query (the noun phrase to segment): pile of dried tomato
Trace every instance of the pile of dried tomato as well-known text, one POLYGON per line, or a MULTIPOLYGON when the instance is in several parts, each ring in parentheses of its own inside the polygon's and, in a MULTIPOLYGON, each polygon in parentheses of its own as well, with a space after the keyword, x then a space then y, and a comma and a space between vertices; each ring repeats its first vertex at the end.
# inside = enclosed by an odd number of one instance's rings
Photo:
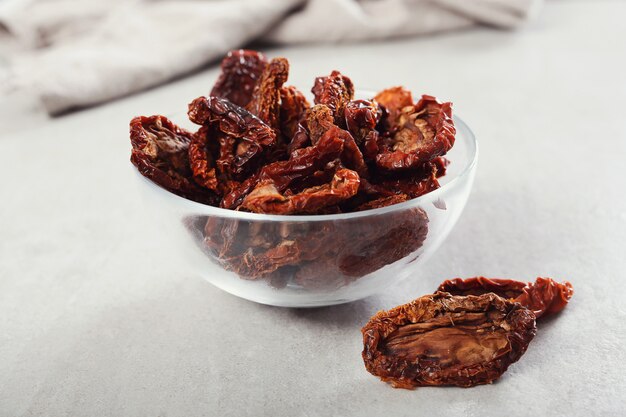
POLYGON ((187 227, 204 253, 224 268, 234 272, 243 279, 254 280, 263 279, 274 288, 283 288, 290 283, 302 289, 314 291, 333 291, 414 253, 423 245, 428 233, 428 218, 426 212, 419 208, 413 208, 388 216, 369 216, 366 222, 359 218, 341 221, 293 222, 256 222, 234 218, 203 216, 189 217, 186 221, 187 227))
POLYGON ((434 97, 425 95, 415 102, 410 92, 399 86, 381 91, 370 100, 355 100, 352 80, 337 71, 315 80, 312 90, 314 101, 313 107, 298 89, 286 85, 290 63, 284 58, 266 59, 260 52, 239 49, 229 53, 222 62, 222 72, 208 97, 200 97, 189 103, 188 118, 201 127, 193 133, 179 127, 163 116, 137 117, 131 121, 132 162, 142 174, 169 191, 195 201, 228 209, 269 214, 325 214, 357 211, 386 206, 417 197, 440 187, 437 178, 444 175, 448 162, 443 157, 454 144, 455 132, 450 103, 440 103, 434 97))
POLYGON ((367 371, 398 388, 412 389, 421 386, 453 385, 467 387, 494 382, 523 355, 536 333, 535 319, 558 313, 564 309, 574 292, 569 282, 558 283, 549 278, 537 278, 534 283, 478 277, 466 279, 456 279, 443 282, 435 293, 421 297, 407 304, 377 314, 362 328, 364 347, 362 355, 367 371))

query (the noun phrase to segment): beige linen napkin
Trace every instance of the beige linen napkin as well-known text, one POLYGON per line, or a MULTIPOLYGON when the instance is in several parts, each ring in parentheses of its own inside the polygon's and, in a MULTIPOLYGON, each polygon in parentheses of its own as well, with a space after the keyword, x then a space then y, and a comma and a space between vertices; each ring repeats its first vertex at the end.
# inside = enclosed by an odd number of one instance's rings
POLYGON ((0 5, 0 52, 6 62, 0 81, 3 90, 19 94, 36 94, 49 114, 58 114, 71 109, 95 104, 147 88, 185 74, 218 59, 228 50, 240 47, 255 39, 284 44, 291 43, 359 41, 416 35, 464 28, 479 24, 505 28, 512 28, 524 23, 542 0, 212 0, 157 1, 141 0, 130 1, 116 0, 1 0, 0 5))

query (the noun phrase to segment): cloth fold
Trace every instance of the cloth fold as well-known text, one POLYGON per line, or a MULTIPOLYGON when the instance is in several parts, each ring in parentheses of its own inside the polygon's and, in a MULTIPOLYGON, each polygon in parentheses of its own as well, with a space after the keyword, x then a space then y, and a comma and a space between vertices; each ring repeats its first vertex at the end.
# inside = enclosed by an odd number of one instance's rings
POLYGON ((480 24, 503 28, 514 28, 524 23, 536 11, 542 0, 233 0, 163 0, 159 1, 89 0, 4 0, 0 4, 0 52, 7 62, 0 83, 6 91, 37 94, 49 114, 57 114, 75 108, 92 105, 135 92, 183 75, 218 59, 228 51, 257 40, 279 44, 362 41, 412 36, 465 28, 480 24))

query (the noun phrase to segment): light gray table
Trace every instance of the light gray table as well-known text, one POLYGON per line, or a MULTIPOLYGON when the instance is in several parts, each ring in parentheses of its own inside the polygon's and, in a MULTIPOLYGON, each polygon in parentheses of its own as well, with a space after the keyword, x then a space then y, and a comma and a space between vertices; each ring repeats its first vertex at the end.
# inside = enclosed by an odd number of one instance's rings
POLYGON ((37 115, 18 120, 0 138, 0 416, 157 416, 460 415, 558 416, 623 415, 626 411, 626 316, 625 299, 626 243, 626 105, 625 2, 549 2, 540 19, 518 34, 486 30, 437 37, 366 45, 302 47, 267 51, 269 55, 286 55, 292 60, 292 82, 306 89, 315 76, 337 68, 350 75, 358 86, 376 89, 395 83, 453 100, 457 111, 473 127, 480 141, 481 153, 475 187, 463 216, 445 244, 416 276, 375 297, 339 307, 307 310, 272 308, 238 299, 185 272, 180 260, 164 251, 161 238, 144 214, 151 210, 137 197, 129 166, 128 120, 136 114, 181 113, 189 100, 208 91, 216 75, 216 69, 111 104, 48 121, 37 115), (539 274, 572 281, 577 292, 564 314, 542 324, 526 355, 495 384, 471 389, 441 388, 396 391, 367 373, 362 365, 360 328, 371 314, 432 291, 442 278, 481 274, 532 279, 539 274))

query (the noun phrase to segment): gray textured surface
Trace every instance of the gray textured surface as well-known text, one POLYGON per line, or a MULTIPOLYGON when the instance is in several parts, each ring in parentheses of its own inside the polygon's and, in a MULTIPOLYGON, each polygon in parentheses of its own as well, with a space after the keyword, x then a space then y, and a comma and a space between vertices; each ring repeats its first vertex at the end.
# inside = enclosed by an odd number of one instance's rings
POLYGON ((330 48, 316 47, 269 51, 292 58, 294 84, 308 87, 313 77, 338 66, 361 87, 377 88, 396 83, 454 100, 457 111, 473 127, 481 143, 481 157, 474 192, 454 232, 418 275, 378 296, 339 307, 310 310, 275 309, 237 299, 182 271, 179 260, 163 252, 157 230, 150 228, 129 178, 127 122, 135 113, 178 113, 191 98, 207 91, 216 74, 214 70, 99 108, 33 125, 24 120, 0 141, 0 416, 237 416, 250 414, 280 416, 331 415, 527 415, 556 416, 623 415, 626 410, 626 323, 624 280, 626 235, 626 129, 623 113, 626 108, 625 55, 623 48, 625 2, 550 2, 540 20, 519 34, 484 30, 429 39, 330 48), (365 372, 360 357, 360 327, 371 314, 431 291, 442 278, 480 274, 531 279, 540 274, 572 281, 577 294, 564 314, 543 324, 525 356, 496 384, 469 389, 433 388, 410 391, 392 389, 365 372))

